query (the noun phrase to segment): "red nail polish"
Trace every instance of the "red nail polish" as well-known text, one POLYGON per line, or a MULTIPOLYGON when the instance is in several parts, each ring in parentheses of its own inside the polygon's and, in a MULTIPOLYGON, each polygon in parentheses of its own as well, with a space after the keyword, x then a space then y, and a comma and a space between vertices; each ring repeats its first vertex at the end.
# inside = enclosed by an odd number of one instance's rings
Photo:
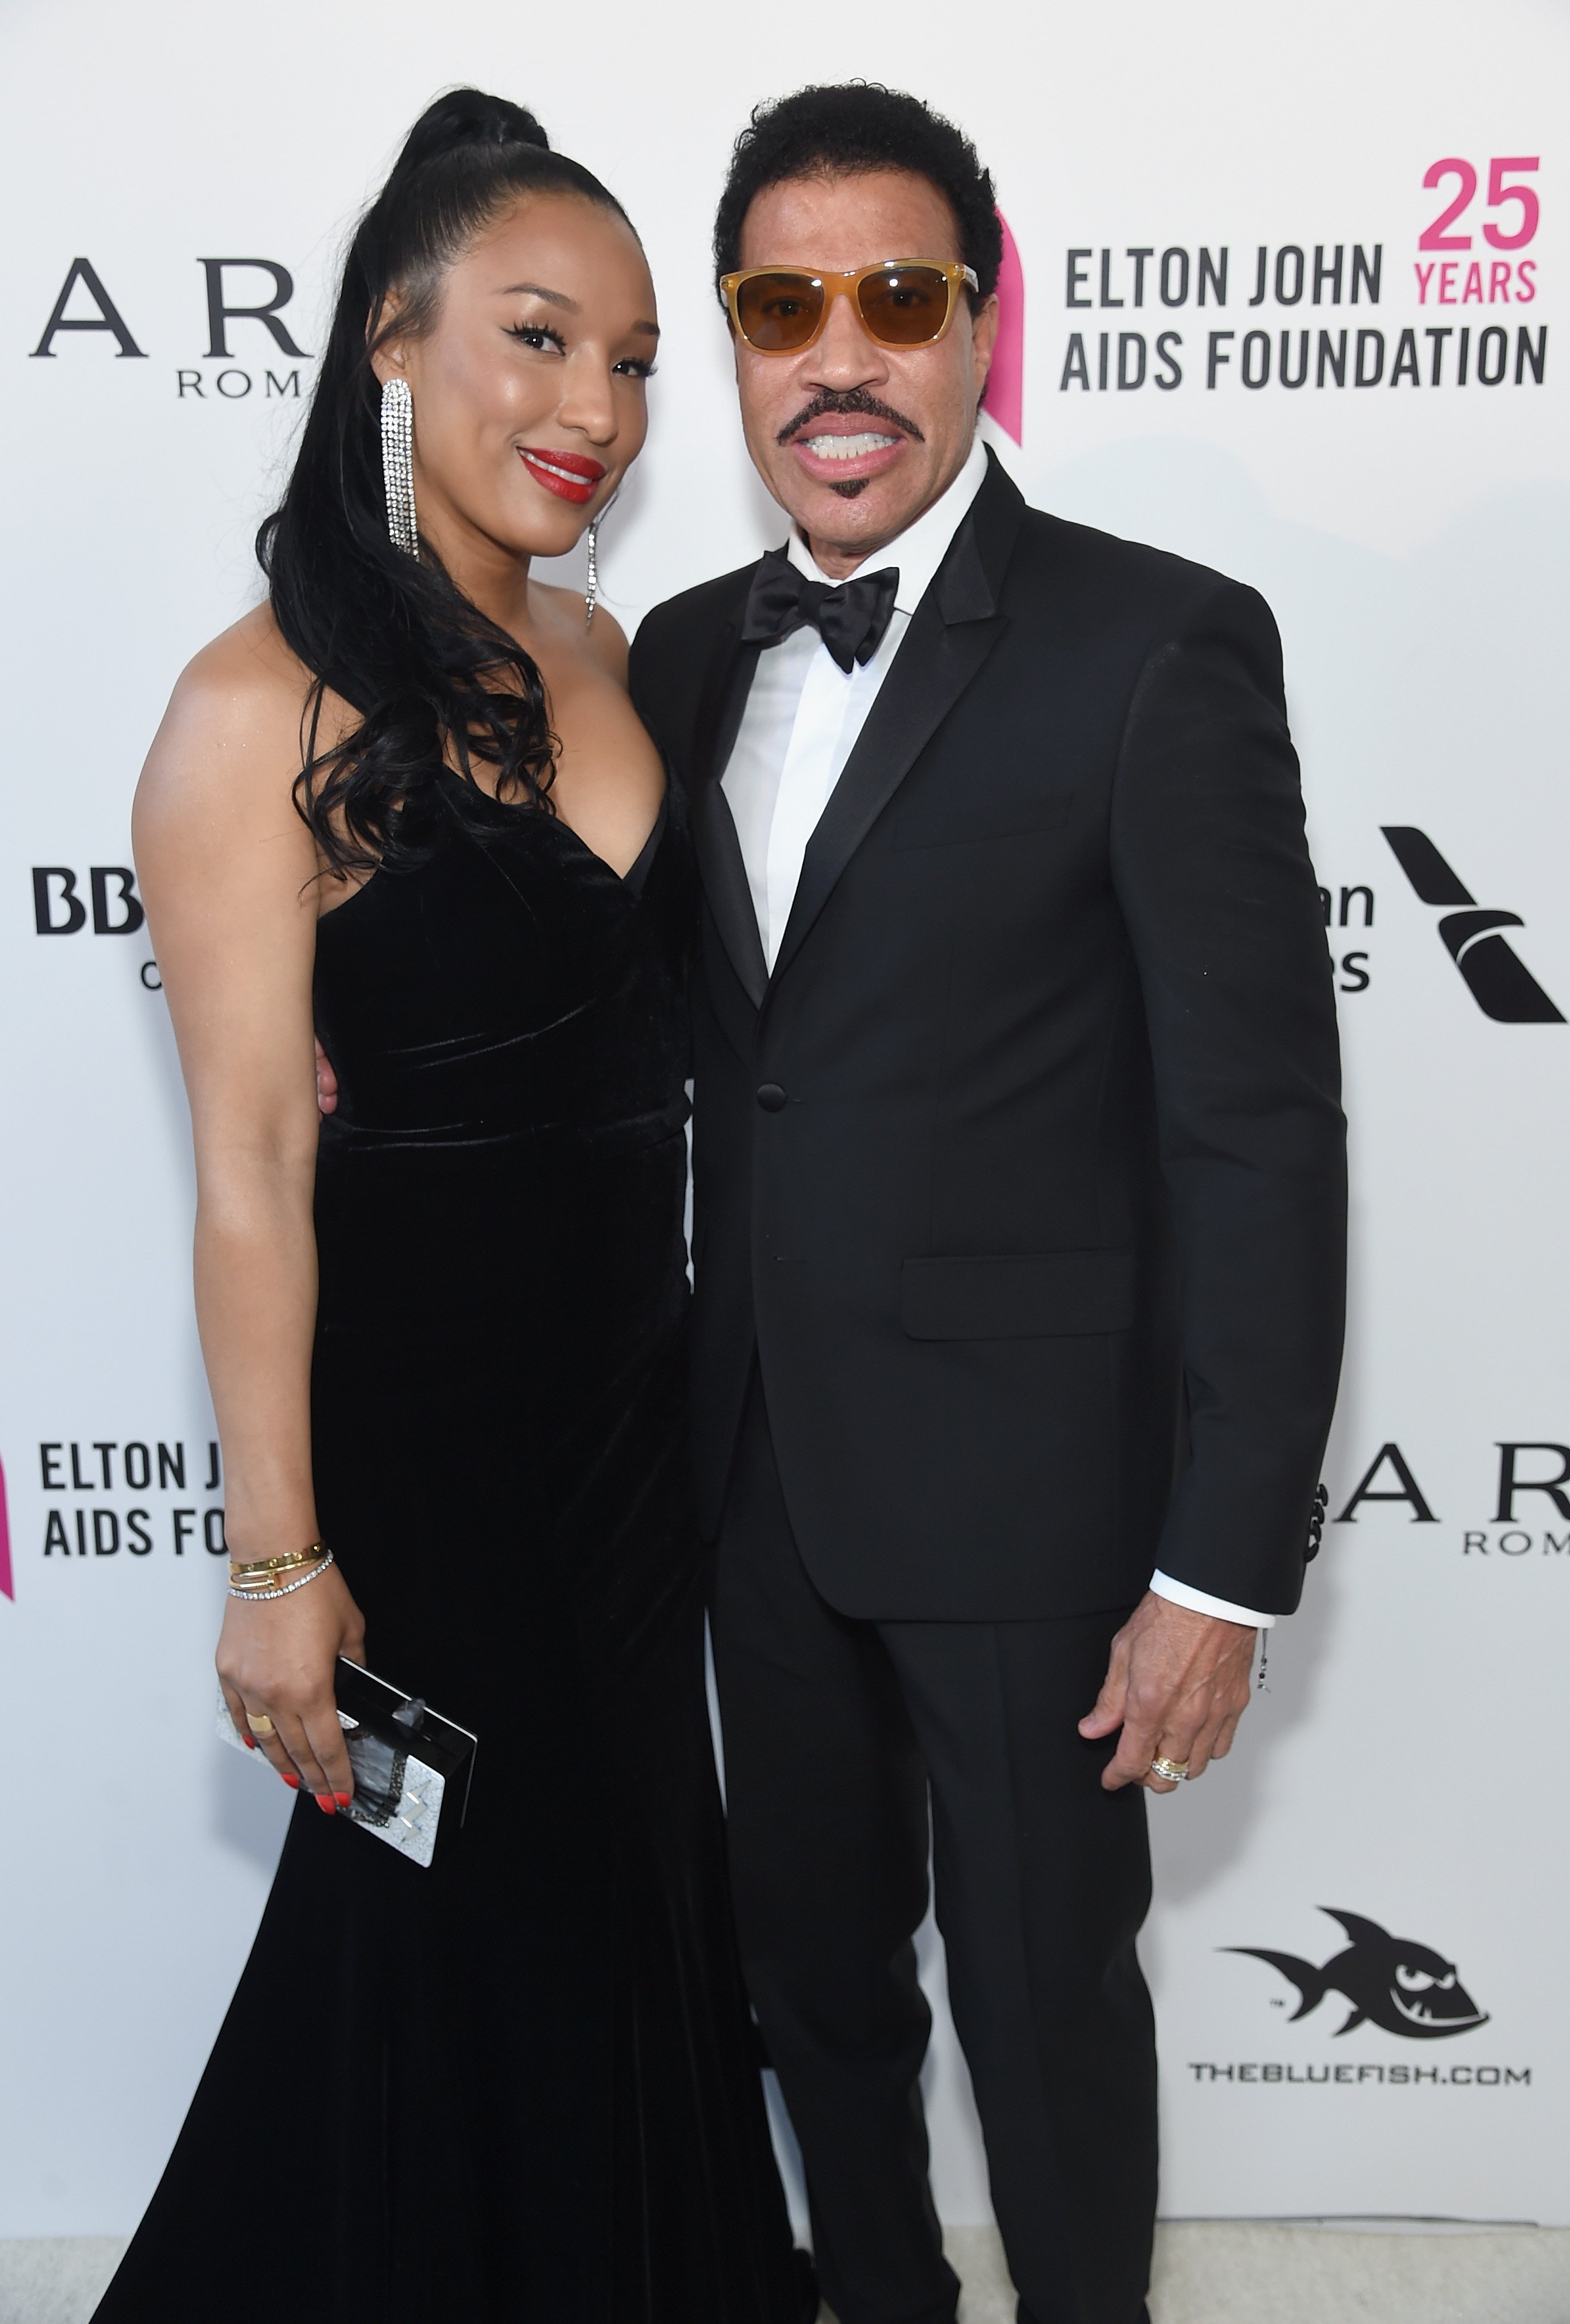
POLYGON ((333 1795, 339 1808, 346 1810, 350 1807, 352 1800, 352 1794, 346 1792, 337 1792, 333 1795))
POLYGON ((291 1773, 284 1773, 281 1772, 281 1778, 286 1785, 297 1792, 300 1788, 300 1779, 297 1775, 291 1773))
POLYGON ((254 1738, 247 1734, 240 1738, 247 1750, 254 1750, 256 1747, 254 1738))
POLYGON ((331 1796, 316 1794, 316 1803, 320 1810, 328 1815, 335 1815, 337 1810, 331 1796))

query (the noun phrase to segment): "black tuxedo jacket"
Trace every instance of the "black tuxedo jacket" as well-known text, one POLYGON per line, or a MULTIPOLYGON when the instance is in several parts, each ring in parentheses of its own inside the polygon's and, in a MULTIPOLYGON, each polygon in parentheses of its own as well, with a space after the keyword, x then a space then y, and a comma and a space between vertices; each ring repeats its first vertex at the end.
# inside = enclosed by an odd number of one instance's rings
POLYGON ((1279 636, 1261 598, 1205 568, 1030 511, 996 461, 910 628, 811 843, 772 976, 767 973, 734 828, 720 785, 757 658, 738 641, 751 567, 689 591, 649 615, 633 648, 633 699, 689 792, 705 896, 695 1008, 695 1438, 702 1518, 715 1530, 755 1349, 790 1516, 809 1574, 831 1604, 858 1618, 1005 1620, 1092 1610, 1135 1600, 1153 1568, 1251 1609, 1288 1612, 1299 1598, 1312 1503, 1336 1388, 1344 1301, 1344 1148, 1332 975, 1284 706, 1279 636))

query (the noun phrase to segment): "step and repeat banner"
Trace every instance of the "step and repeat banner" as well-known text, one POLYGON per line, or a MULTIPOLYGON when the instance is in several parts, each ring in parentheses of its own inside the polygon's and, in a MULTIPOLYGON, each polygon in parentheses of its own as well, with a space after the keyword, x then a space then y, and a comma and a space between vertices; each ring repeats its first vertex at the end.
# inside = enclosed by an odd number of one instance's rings
MULTIPOLYGON (((0 881, 5 1141, 0 1170, 0 1762, 6 1775, 0 1950, 0 2235, 128 2231, 155 2181, 256 1925, 288 1803, 211 1734, 225 1484, 191 1319, 189 1131, 127 836, 136 772, 180 666, 258 594, 250 545, 307 404, 344 231, 432 93, 470 79, 520 98, 623 198, 651 251, 666 327, 648 453, 603 531, 601 574, 623 618, 781 538, 743 454, 706 252, 728 145, 753 103, 813 77, 893 79, 954 114, 990 161, 1011 233, 1008 365, 987 430, 1036 504, 1208 562, 1260 587, 1279 615, 1345 1044, 1354 1183, 1352 1337, 1305 1609, 1278 1628, 1233 1758, 1153 1811, 1161 1897, 1144 1947, 1161 2015, 1168 2215, 1412 2215, 1570 2223, 1559 2137, 1570 2089, 1565 1644, 1570 1632, 1570 1395, 1565 1345, 1570 826, 1563 674, 1570 617, 1570 350, 1563 152, 1570 24, 1544 0, 1329 0, 1306 14, 1224 0, 1132 0, 1113 12, 1014 0, 960 15, 932 0, 806 42, 775 12, 618 0, 547 40, 502 0, 236 5, 13 0, 0 28, 3 404, 7 749, 0 881)), ((929 2072, 935 2181, 947 2219, 987 2218, 986 2174, 929 1930, 925 1966, 940 2009, 929 2072)))

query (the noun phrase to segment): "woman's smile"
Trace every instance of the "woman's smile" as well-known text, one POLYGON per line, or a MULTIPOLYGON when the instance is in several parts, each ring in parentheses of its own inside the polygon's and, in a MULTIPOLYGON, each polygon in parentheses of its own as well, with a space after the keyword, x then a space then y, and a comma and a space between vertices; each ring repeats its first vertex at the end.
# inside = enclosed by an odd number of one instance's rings
POLYGON ((605 466, 589 456, 551 449, 549 453, 531 447, 519 447, 519 455, 529 473, 547 490, 568 502, 581 505, 586 503, 607 472, 605 466))

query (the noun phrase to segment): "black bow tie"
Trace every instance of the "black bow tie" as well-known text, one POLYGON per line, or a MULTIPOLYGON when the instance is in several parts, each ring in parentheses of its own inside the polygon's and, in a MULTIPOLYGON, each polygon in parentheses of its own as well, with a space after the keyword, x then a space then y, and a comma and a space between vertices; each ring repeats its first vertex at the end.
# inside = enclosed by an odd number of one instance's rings
POLYGON ((800 574, 781 549, 766 553, 755 569, 749 591, 742 632, 743 642, 777 645, 804 623, 817 627, 830 655, 846 675, 855 662, 864 666, 878 648, 892 614, 899 576, 892 567, 832 586, 800 574))

